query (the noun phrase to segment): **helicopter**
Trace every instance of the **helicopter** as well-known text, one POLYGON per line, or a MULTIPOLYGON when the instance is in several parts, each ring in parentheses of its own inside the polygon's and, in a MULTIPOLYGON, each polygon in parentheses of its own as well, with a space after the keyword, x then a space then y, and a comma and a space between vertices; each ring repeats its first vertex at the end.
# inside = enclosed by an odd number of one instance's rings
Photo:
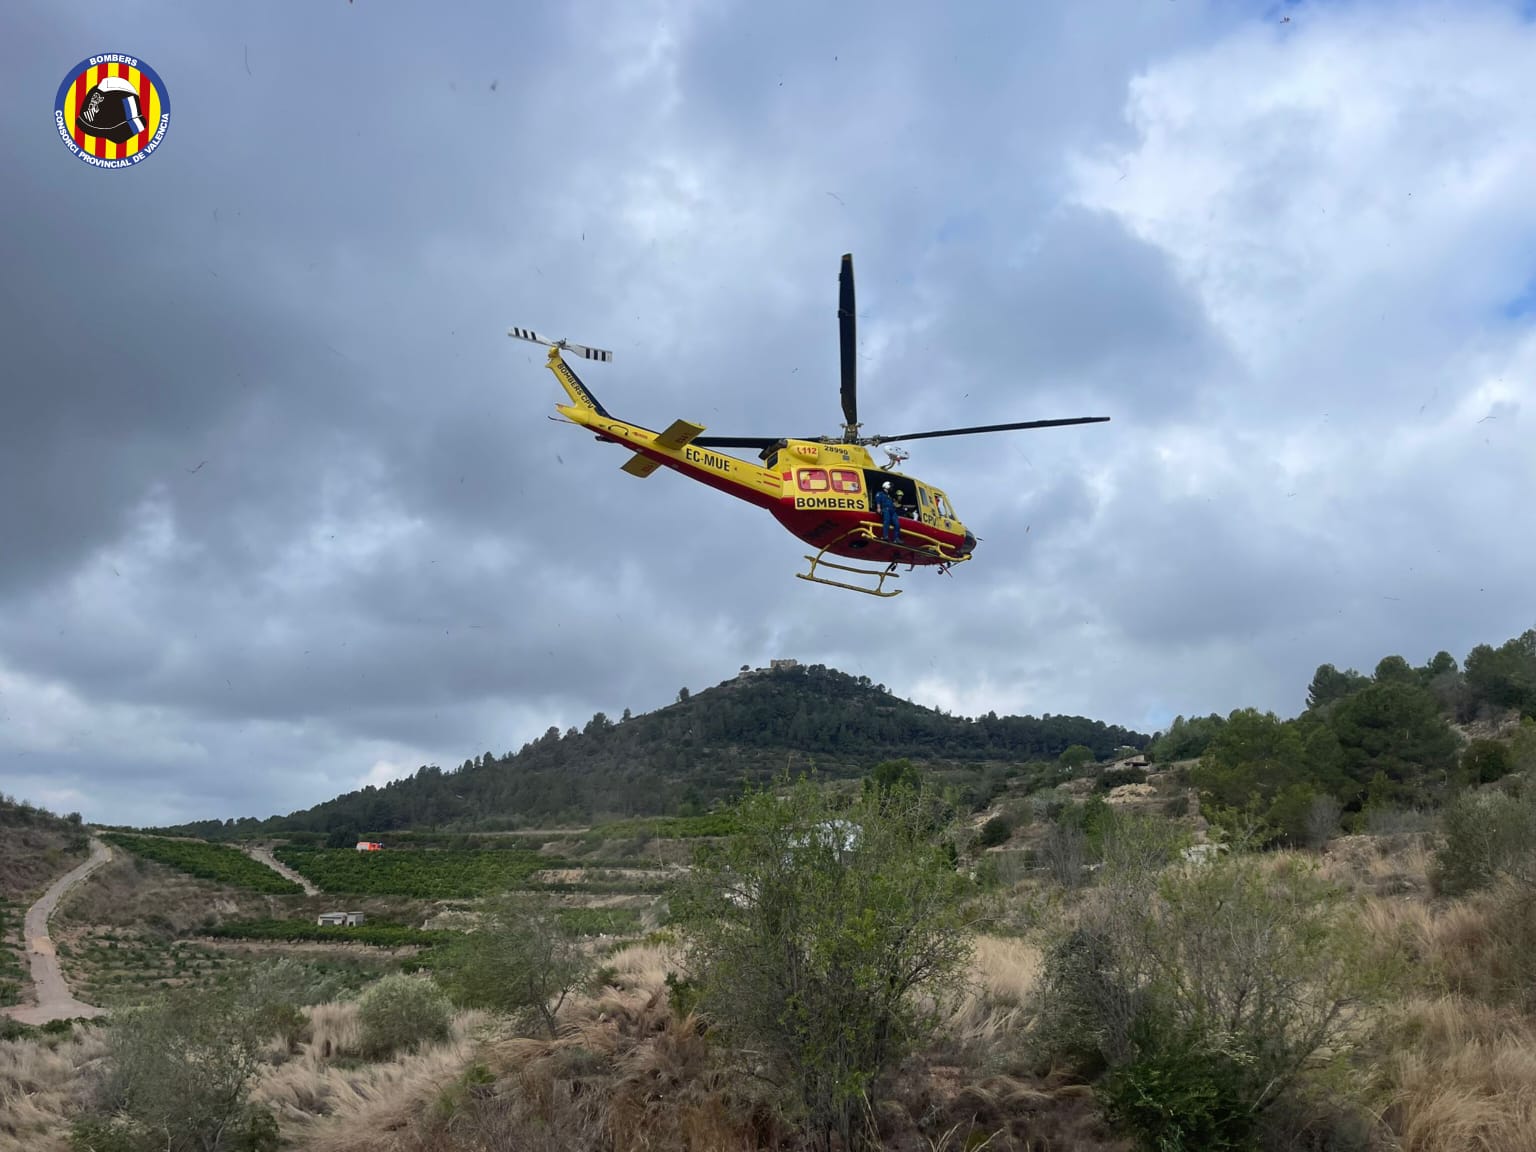
POLYGON ((978 539, 955 513, 946 492, 894 469, 909 455, 899 448, 883 448, 888 460, 879 468, 867 448, 919 439, 1106 422, 1110 417, 1080 417, 918 432, 896 436, 860 436, 857 392, 855 291, 851 254, 843 254, 839 274, 840 393, 844 422, 842 436, 774 437, 703 436, 706 427, 679 419, 660 433, 612 416, 566 362, 563 353, 595 362, 612 363, 614 353, 561 339, 550 340, 527 328, 510 327, 508 336, 548 347, 547 364, 571 402, 555 405, 562 420, 590 430, 597 438, 632 450, 621 470, 643 480, 662 466, 767 510, 792 534, 815 550, 808 571, 794 574, 801 579, 885 598, 900 594, 901 588, 886 589, 886 581, 898 578, 897 567, 932 567, 943 573, 972 558, 978 539), (887 535, 875 496, 885 491, 895 503, 895 531, 887 535), (760 465, 720 451, 726 448, 759 450, 760 465), (821 575, 823 568, 867 578, 863 585, 821 575), (863 566, 837 563, 827 557, 859 561, 863 566))

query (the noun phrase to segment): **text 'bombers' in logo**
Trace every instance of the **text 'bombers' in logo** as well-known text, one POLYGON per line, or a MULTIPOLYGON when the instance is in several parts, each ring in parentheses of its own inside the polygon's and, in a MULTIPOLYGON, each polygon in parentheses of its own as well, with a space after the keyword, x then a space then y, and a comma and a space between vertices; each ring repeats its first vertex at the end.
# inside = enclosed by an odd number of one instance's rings
POLYGON ((170 109, 167 91, 158 74, 140 59, 120 54, 103 54, 84 59, 66 76, 58 91, 55 107, 56 127, 65 145, 83 162, 101 168, 126 168, 141 162, 161 145, 168 127, 170 109))

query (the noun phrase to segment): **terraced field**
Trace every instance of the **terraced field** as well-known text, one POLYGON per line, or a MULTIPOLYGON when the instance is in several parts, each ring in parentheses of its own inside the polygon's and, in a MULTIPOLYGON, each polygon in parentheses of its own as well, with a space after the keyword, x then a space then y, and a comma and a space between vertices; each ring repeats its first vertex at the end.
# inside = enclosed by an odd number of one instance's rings
MULTIPOLYGON (((381 853, 278 844, 271 855, 319 891, 313 896, 243 845, 115 832, 100 835, 118 849, 118 859, 84 881, 60 904, 54 925, 59 965, 80 1000, 107 1010, 145 1002, 167 987, 221 985, 251 965, 286 956, 345 993, 396 967, 430 964, 435 948, 475 923, 481 899, 507 891, 534 891, 558 910, 561 921, 602 955, 665 924, 664 895, 700 836, 719 834, 716 820, 666 820, 511 835, 403 833, 381 853), (333 909, 366 910, 367 923, 355 928, 319 927, 316 915, 333 909)), ((20 949, 22 907, 0 902, 0 1006, 20 1000, 29 979, 20 949)))
MULTIPOLYGON (((104 1008, 120 1008, 147 1002, 168 988, 187 985, 214 987, 226 984, 252 965, 274 957, 272 949, 221 946, 197 940, 167 938, 154 932, 99 929, 81 933, 59 946, 60 958, 72 972, 78 996, 104 1008)), ((325 978, 341 990, 356 990, 392 966, 386 954, 371 955, 368 949, 356 948, 352 952, 294 954, 318 978, 325 978)))
POLYGON ((228 885, 268 894, 285 895, 303 893, 300 886, 251 858, 236 848, 198 840, 113 833, 103 833, 102 839, 145 858, 167 865, 190 875, 228 885))

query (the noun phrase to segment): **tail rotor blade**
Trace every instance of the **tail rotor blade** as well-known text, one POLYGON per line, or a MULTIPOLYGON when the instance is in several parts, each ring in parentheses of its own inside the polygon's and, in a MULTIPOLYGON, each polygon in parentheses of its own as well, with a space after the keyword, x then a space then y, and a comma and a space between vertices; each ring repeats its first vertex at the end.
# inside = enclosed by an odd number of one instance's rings
POLYGON ((578 344, 563 339, 550 340, 527 328, 515 327, 509 329, 507 334, 511 337, 553 348, 557 348, 589 360, 604 362, 613 362, 613 352, 578 344))

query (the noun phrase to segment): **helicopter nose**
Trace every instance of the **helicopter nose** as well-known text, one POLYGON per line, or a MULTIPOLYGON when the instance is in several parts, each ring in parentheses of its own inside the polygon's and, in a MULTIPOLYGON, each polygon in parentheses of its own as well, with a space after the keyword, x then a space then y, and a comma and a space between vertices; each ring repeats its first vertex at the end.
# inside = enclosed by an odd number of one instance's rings
POLYGON ((963 552, 968 555, 972 553, 977 543, 977 538, 968 529, 964 535, 963 552))

